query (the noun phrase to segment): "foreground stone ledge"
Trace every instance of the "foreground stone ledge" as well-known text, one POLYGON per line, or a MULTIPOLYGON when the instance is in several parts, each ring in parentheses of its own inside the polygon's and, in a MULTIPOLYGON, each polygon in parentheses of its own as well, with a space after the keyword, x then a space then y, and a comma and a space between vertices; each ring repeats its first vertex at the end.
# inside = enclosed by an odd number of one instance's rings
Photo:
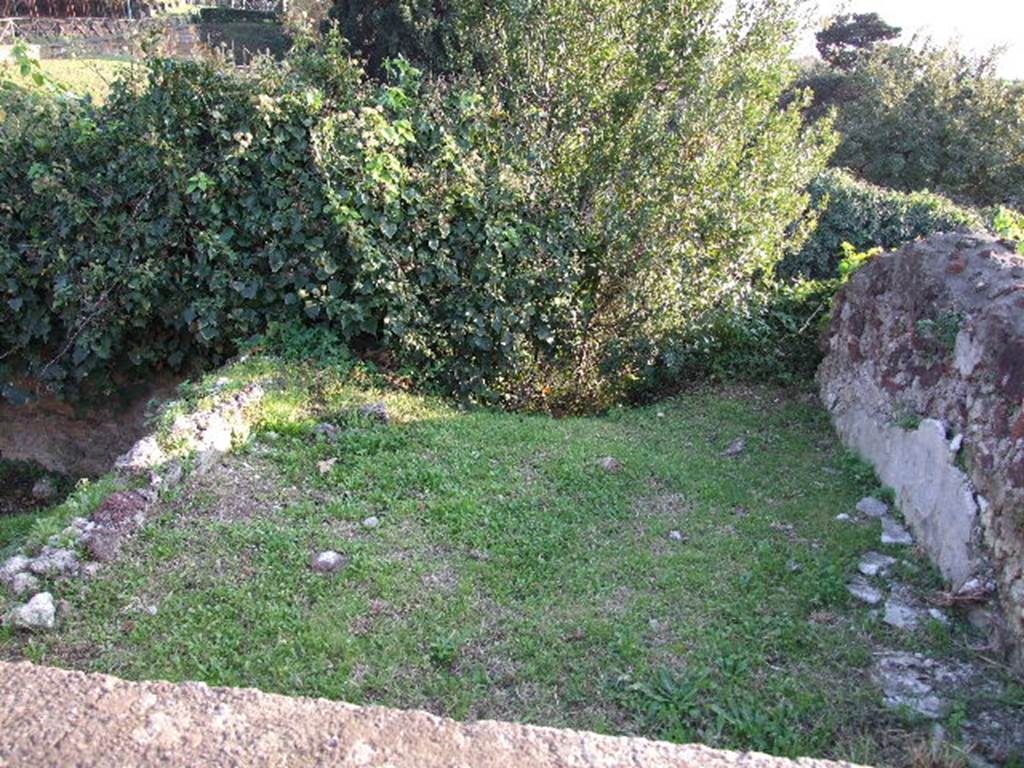
POLYGON ((850 764, 808 759, 790 760, 754 753, 738 753, 702 747, 490 721, 463 724, 423 712, 359 706, 325 700, 267 694, 253 689, 212 688, 200 683, 130 682, 109 676, 62 670, 26 663, 0 663, 0 765, 7 766, 278 766, 357 766, 373 768, 573 768, 610 767, 649 768, 676 767, 729 768, 823 768, 850 764))

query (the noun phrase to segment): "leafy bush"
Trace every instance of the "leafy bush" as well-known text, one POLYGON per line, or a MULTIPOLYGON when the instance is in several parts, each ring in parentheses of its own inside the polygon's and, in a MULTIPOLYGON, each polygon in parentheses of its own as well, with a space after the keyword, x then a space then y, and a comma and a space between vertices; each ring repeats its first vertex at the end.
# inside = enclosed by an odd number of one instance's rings
POLYGON ((790 254, 778 265, 777 274, 786 279, 799 276, 817 279, 837 277, 839 264, 844 255, 843 243, 848 243, 860 251, 876 247, 891 249, 918 238, 938 232, 965 229, 986 230, 984 218, 975 211, 957 206, 946 198, 926 192, 902 193, 884 189, 856 179, 843 170, 833 169, 823 173, 810 185, 811 205, 820 211, 818 222, 810 237, 799 251, 790 254))
POLYGON ((702 379, 740 380, 788 385, 811 380, 822 357, 820 337, 830 312, 831 300, 838 285, 838 280, 806 280, 791 284, 779 284, 759 291, 751 301, 741 307, 708 313, 699 324, 664 338, 650 340, 643 346, 622 351, 627 359, 644 359, 646 363, 630 383, 629 394, 635 399, 646 399, 676 389, 687 381, 702 379))
POLYGON ((604 352, 669 337, 701 324, 706 314, 741 307, 754 294, 761 275, 771 270, 791 238, 799 239, 799 221, 808 201, 803 190, 824 164, 833 142, 826 124, 804 128, 799 100, 782 109, 778 105, 794 74, 789 55, 795 29, 789 0, 766 0, 740 4, 734 15, 722 18, 718 0, 700 0, 683 6, 652 0, 536 0, 507 9, 503 3, 474 29, 473 40, 484 40, 492 69, 483 73, 518 120, 518 129, 565 197, 579 211, 578 224, 596 255, 575 363, 577 390, 614 369, 614 378, 634 376, 647 362, 614 356, 620 367, 607 365, 604 352))
POLYGON ((849 169, 873 183, 903 191, 932 189, 965 205, 1024 207, 1024 89, 995 75, 995 55, 974 58, 952 46, 914 48, 884 44, 868 55, 859 56, 851 73, 841 74, 841 83, 819 78, 837 110, 836 126, 843 137, 832 164, 849 169))
MULTIPOLYGON (((402 57, 433 73, 450 73, 475 63, 483 66, 482 60, 473 61, 473 44, 476 39, 470 30, 481 22, 481 15, 488 11, 479 0, 463 0, 442 4, 429 0, 387 0, 368 4, 362 0, 335 0, 329 9, 327 26, 335 25, 351 45, 353 51, 366 59, 370 73, 382 74, 386 60, 402 57)), ((492 10, 499 14, 507 8, 500 7, 492 10)))
POLYGON ((1019 252, 1024 253, 1024 213, 1003 207, 998 207, 992 217, 992 229, 1002 238, 1017 242, 1019 252))
POLYGON ((248 79, 203 64, 155 60, 144 84, 120 83, 104 107, 12 89, 3 91, 0 152, 11 161, 0 167, 0 345, 30 373, 63 388, 118 373, 181 366, 190 358, 224 359, 240 340, 262 331, 271 319, 329 326, 345 344, 389 347, 455 391, 485 393, 508 369, 551 348, 566 322, 582 263, 564 210, 504 152, 499 132, 502 111, 468 91, 423 85, 413 69, 398 66, 391 84, 370 85, 345 55, 337 49, 297 54, 290 69, 267 69, 248 79))
POLYGON ((224 7, 208 7, 198 9, 197 15, 199 21, 206 23, 262 22, 267 23, 274 23, 278 21, 279 15, 272 11, 266 11, 224 7))
POLYGON ((458 77, 427 79, 402 59, 382 62, 383 81, 370 80, 333 33, 318 51, 302 40, 285 65, 232 74, 204 64, 154 61, 145 82, 118 84, 104 106, 6 89, 1 101, 0 152, 13 160, 0 169, 0 339, 21 368, 60 387, 202 358, 218 361, 273 322, 324 326, 358 354, 372 348, 456 392, 525 403, 557 391, 567 398, 607 403, 646 361, 618 353, 684 334, 724 312, 743 312, 799 227, 808 201, 802 190, 823 165, 832 141, 827 125, 803 126, 800 101, 778 107, 794 73, 789 58, 793 29, 790 0, 756 0, 721 20, 718 0, 700 0, 682 9, 658 1, 533 0, 522 11, 501 5, 488 14, 459 13, 459 38, 489 51, 491 70, 461 64, 458 77))

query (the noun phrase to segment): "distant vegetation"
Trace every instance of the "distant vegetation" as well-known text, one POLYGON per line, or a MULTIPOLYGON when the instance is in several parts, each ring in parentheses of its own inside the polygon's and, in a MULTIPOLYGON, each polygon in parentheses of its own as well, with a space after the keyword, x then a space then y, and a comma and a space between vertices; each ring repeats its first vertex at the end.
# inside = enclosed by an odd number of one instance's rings
POLYGON ((723 20, 717 0, 669 8, 659 2, 537 0, 521 5, 461 0, 439 13, 431 3, 391 0, 366 8, 337 0, 322 33, 300 35, 288 59, 243 71, 212 62, 149 61, 139 74, 124 73, 103 104, 76 99, 27 61, 31 88, 9 78, 0 92, 0 150, 8 160, 0 170, 0 345, 7 371, 28 373, 69 394, 155 369, 222 360, 275 321, 316 327, 403 377, 472 399, 561 412, 605 407, 625 397, 649 397, 689 377, 734 376, 790 381, 806 380, 818 361, 817 340, 845 249, 889 248, 941 229, 993 228, 1011 237, 1024 176, 1021 90, 994 77, 989 64, 949 50, 891 44, 897 31, 874 14, 838 17, 818 38, 824 61, 801 74, 791 60, 795 6, 787 0, 757 0, 723 20), (830 159, 856 175, 824 168, 830 159))

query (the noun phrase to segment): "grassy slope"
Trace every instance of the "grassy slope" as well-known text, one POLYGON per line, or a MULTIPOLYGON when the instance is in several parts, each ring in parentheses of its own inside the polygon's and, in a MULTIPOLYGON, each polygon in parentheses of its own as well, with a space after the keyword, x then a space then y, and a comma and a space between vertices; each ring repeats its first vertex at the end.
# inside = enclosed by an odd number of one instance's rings
MULTIPOLYGON (((211 683, 425 709, 460 718, 500 718, 797 754, 834 755, 867 762, 896 762, 909 724, 884 710, 866 672, 873 648, 922 648, 941 655, 966 629, 935 626, 900 636, 853 603, 843 587, 863 551, 880 548, 877 527, 834 521, 872 487, 871 475, 843 455, 817 405, 767 389, 694 392, 651 407, 574 420, 457 409, 441 401, 375 389, 353 376, 327 370, 288 373, 290 383, 264 402, 256 437, 214 471, 191 479, 161 501, 161 515, 134 543, 127 557, 91 582, 58 585, 70 608, 58 634, 25 639, 0 630, 0 655, 106 671, 131 678, 199 679, 211 683), (312 573, 307 565, 312 554, 328 547, 352 555, 352 566, 332 578, 312 573), (394 423, 378 426, 352 415, 355 405, 385 398, 394 423), (343 439, 333 445, 313 438, 310 428, 323 419, 346 423, 343 439), (736 459, 720 458, 720 450, 741 435, 748 449, 736 459), (623 471, 609 474, 594 463, 608 454, 623 462, 623 471), (359 523, 372 514, 382 522, 375 530, 359 523), (686 533, 686 543, 670 540, 671 529, 686 533)), ((233 384, 283 369, 258 359, 229 373, 233 384)), ((927 582, 934 576, 914 559, 902 577, 927 582)))
MULTIPOLYGON (((49 59, 39 62, 43 73, 69 88, 73 93, 84 96, 89 95, 97 102, 103 102, 109 93, 111 84, 116 77, 119 71, 131 66, 128 60, 114 57, 102 58, 49 59)), ((13 64, 0 64, 0 79, 8 77, 19 83, 25 82, 16 72, 13 64)))

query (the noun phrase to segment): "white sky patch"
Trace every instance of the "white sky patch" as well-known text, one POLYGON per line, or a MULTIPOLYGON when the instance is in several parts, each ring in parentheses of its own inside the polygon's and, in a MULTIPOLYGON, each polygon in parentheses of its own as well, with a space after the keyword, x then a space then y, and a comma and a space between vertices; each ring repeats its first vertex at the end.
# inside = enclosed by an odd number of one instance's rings
MULTIPOLYGON (((915 34, 926 36, 939 44, 955 39, 962 48, 977 53, 984 53, 996 46, 1005 46, 1006 50, 999 60, 998 72, 1001 76, 1014 79, 1024 79, 1024 0, 886 0, 817 0, 817 17, 822 18, 843 12, 854 13, 877 12, 887 23, 903 28, 902 41, 906 42, 915 34)), ((797 52, 801 56, 816 55, 813 30, 802 36, 797 52)))

